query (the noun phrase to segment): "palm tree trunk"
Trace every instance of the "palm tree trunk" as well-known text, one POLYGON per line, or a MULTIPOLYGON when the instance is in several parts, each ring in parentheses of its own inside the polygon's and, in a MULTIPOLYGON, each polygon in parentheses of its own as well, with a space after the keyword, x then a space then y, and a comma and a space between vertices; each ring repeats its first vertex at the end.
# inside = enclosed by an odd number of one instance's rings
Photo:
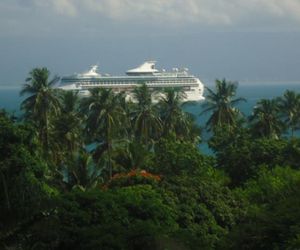
POLYGON ((10 207, 10 203, 7 187, 6 182, 3 174, 2 171, 0 171, 3 185, 3 188, 6 200, 7 208, 10 209, 11 205, 10 207))
POLYGON ((108 142, 108 161, 109 175, 110 179, 112 179, 112 171, 111 156, 111 144, 112 143, 108 142))
POLYGON ((109 176, 111 180, 112 177, 112 170, 111 155, 111 127, 110 120, 108 120, 107 136, 108 150, 108 160, 109 176))
POLYGON ((46 157, 48 157, 48 151, 49 147, 48 142, 48 121, 46 112, 42 115, 43 117, 43 118, 41 122, 39 122, 39 137, 40 143, 42 147, 43 151, 43 155, 46 157))
POLYGON ((48 151, 49 146, 48 143, 48 117, 46 112, 45 114, 45 148, 47 153, 48 151))

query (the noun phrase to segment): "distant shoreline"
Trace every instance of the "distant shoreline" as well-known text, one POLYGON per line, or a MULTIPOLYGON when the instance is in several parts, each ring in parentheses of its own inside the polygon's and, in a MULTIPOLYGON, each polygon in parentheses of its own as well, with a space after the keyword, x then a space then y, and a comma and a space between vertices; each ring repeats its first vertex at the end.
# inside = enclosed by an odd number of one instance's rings
MULTIPOLYGON (((285 84, 296 85, 300 85, 300 80, 260 80, 232 80, 228 79, 231 81, 235 81, 242 85, 276 85, 285 84)), ((0 90, 3 89, 21 89, 22 87, 22 85, 4 84, 0 84, 0 90)), ((201 80, 202 83, 206 86, 211 86, 215 84, 214 81, 210 80, 201 80)))
MULTIPOLYGON (((245 85, 254 85, 252 86, 261 85, 278 85, 282 84, 291 85, 300 85, 300 80, 285 80, 287 81, 281 80, 273 80, 275 81, 269 80, 237 80, 227 79, 226 77, 226 79, 234 82, 238 82, 238 84, 245 85)), ((215 84, 215 82, 213 81, 208 81, 202 80, 202 83, 207 86, 214 86, 215 84)))
POLYGON ((267 80, 263 81, 255 80, 239 80, 241 81, 237 81, 241 84, 254 84, 252 85, 259 84, 270 85, 275 84, 273 85, 282 84, 300 84, 300 80, 287 81, 281 80, 273 80, 275 81, 267 80))

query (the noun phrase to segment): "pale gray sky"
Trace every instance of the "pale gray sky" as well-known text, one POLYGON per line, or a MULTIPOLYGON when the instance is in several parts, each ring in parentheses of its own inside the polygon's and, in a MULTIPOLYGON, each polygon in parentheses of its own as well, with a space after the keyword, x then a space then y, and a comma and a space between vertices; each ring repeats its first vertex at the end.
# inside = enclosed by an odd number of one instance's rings
POLYGON ((185 66, 202 79, 207 80, 224 77, 233 80, 300 80, 300 0, 107 0, 0 0, 0 84, 22 84, 30 69, 39 66, 46 66, 55 74, 62 75, 86 70, 91 64, 99 63, 101 71, 120 75, 129 68, 136 66, 148 58, 158 60, 158 67, 171 68, 177 66, 185 66))

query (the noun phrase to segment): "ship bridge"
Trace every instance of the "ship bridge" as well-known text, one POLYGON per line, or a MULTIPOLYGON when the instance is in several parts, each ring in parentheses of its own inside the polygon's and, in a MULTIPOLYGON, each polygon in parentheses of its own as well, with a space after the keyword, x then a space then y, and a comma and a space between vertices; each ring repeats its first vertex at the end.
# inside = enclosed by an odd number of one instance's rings
POLYGON ((159 72, 156 68, 155 70, 155 65, 156 61, 146 61, 141 65, 136 68, 126 71, 126 74, 129 75, 133 76, 144 75, 153 75, 155 73, 159 72))

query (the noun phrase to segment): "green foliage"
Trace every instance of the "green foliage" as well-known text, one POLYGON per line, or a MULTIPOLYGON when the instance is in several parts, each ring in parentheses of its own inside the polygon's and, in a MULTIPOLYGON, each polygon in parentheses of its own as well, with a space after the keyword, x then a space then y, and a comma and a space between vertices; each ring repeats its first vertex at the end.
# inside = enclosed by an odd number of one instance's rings
POLYGON ((226 235, 229 229, 235 222, 239 213, 239 201, 233 196, 231 192, 226 186, 228 179, 219 171, 212 167, 214 163, 213 159, 201 154, 196 146, 192 143, 179 141, 174 138, 163 138, 155 146, 154 166, 151 170, 162 175, 162 180, 158 188, 162 189, 169 203, 176 207, 177 221, 179 228, 175 235, 178 240, 189 249, 213 249, 217 247, 218 241, 226 235))
POLYGON ((101 175, 102 172, 100 168, 94 161, 89 153, 84 150, 81 150, 73 155, 60 169, 63 181, 67 188, 69 190, 73 188, 79 188, 82 190, 84 190, 96 187, 100 183, 102 183, 103 179, 101 175))
POLYGON ((110 143, 112 139, 119 135, 122 130, 124 123, 126 120, 125 112, 122 107, 121 103, 122 103, 124 97, 123 93, 119 94, 115 94, 112 90, 102 89, 95 89, 90 89, 90 96, 86 98, 82 99, 81 106, 82 111, 87 115, 86 129, 92 141, 96 140, 100 142, 104 141, 110 143))
POLYGON ((133 133, 137 141, 142 144, 145 144, 150 147, 154 140, 157 140, 160 136, 162 132, 162 122, 159 116, 159 113, 156 107, 152 102, 152 100, 154 93, 145 85, 147 84, 142 84, 142 85, 134 89, 133 95, 135 100, 137 101, 137 105, 133 105, 133 109, 131 112, 131 114, 133 133))
POLYGON ((249 203, 246 213, 240 224, 237 224, 230 234, 227 241, 224 245, 228 249, 295 249, 299 248, 300 218, 299 205, 300 207, 300 171, 288 168, 277 167, 272 170, 268 170, 264 168, 260 171, 258 179, 249 181, 243 191, 241 189, 249 203))
MULTIPOLYGON (((111 157, 114 140, 119 138, 126 134, 126 125, 127 119, 125 111, 122 106, 125 99, 124 93, 115 94, 111 89, 100 89, 95 88, 90 90, 90 96, 82 100, 81 105, 82 112, 86 112, 87 116, 86 125, 86 130, 88 134, 91 141, 92 142, 96 141, 100 143, 101 153, 103 152, 103 144, 105 144, 105 148, 107 152, 107 168, 109 171, 109 177, 111 178, 113 173, 112 164, 112 157, 111 157)), ((101 155, 95 154, 96 161, 99 161, 101 155)))
POLYGON ((292 138, 294 135, 294 131, 299 129, 300 127, 300 94, 293 91, 287 90, 286 90, 283 96, 284 97, 279 97, 278 100, 277 100, 281 115, 287 127, 290 128, 292 138))
POLYGON ((48 172, 47 166, 40 158, 37 153, 33 154, 32 149, 38 150, 38 146, 29 140, 30 130, 22 126, 15 125, 10 119, 5 116, 0 115, 0 188, 0 231, 0 242, 15 241, 18 236, 18 231, 22 230, 24 225, 43 212, 50 200, 52 196, 56 194, 56 190, 48 185, 45 176, 48 172))
POLYGON ((216 91, 207 88, 208 93, 203 112, 212 112, 207 124, 213 134, 208 144, 214 152, 214 156, 203 155, 198 147, 200 132, 193 117, 182 110, 184 95, 180 89, 167 89, 157 104, 152 102, 155 93, 144 84, 134 90, 134 103, 125 101, 124 93, 117 94, 111 90, 92 89, 90 97, 79 99, 76 92, 57 91, 52 88, 57 79, 49 80, 50 72, 45 68, 38 68, 31 71, 22 92, 26 97, 21 107, 25 113, 25 118, 20 125, 4 111, 0 111, 0 248, 25 249, 196 249, 298 249, 300 245, 300 169, 300 141, 293 132, 299 128, 299 94, 288 90, 283 97, 272 100, 260 100, 254 110, 250 122, 241 119, 241 113, 234 107, 244 98, 235 98, 237 84, 223 80, 216 80, 216 91), (284 127, 291 131, 291 138, 281 138, 284 127))
POLYGON ((147 146, 136 141, 129 141, 122 147, 118 147, 114 152, 115 163, 116 165, 115 167, 119 169, 119 172, 126 172, 132 169, 140 168, 141 169, 147 169, 151 164, 153 156, 153 152, 149 151, 147 146))
POLYGON ((71 158, 73 154, 80 150, 83 146, 83 140, 84 142, 83 133, 83 120, 81 115, 78 110, 79 98, 77 92, 67 91, 62 91, 60 96, 61 98, 61 111, 59 115, 54 119, 53 124, 53 129, 51 132, 51 145, 55 150, 56 163, 60 164, 61 163, 66 161, 66 159, 71 158))
POLYGON ((240 112, 237 108, 233 107, 240 102, 245 100, 244 98, 240 98, 232 99, 235 97, 237 88, 237 83, 228 81, 224 80, 226 79, 220 80, 216 79, 215 85, 216 91, 211 90, 210 88, 206 87, 208 94, 206 97, 205 103, 202 105, 204 109, 201 114, 209 112, 213 112, 210 117, 205 126, 210 130, 215 130, 217 127, 225 125, 234 128, 238 122, 240 118, 240 112))
POLYGON ((174 219, 175 215, 173 210, 165 204, 160 194, 149 186, 145 185, 140 185, 136 186, 104 191, 98 190, 94 190, 86 192, 74 191, 62 197, 57 203, 58 207, 56 212, 50 216, 47 220, 36 224, 32 232, 28 242, 28 246, 33 247, 38 241, 40 245, 48 245, 50 235, 52 244, 56 242, 52 249, 155 249, 158 241, 161 237, 170 235, 177 227, 174 219))
POLYGON ((47 68, 36 68, 29 72, 29 77, 27 78, 22 90, 21 90, 20 94, 26 96, 26 99, 21 103, 21 108, 25 113, 25 118, 33 123, 36 127, 39 141, 43 149, 45 155, 48 156, 51 149, 50 144, 50 140, 49 135, 51 130, 53 126, 53 118, 57 116, 60 112, 60 105, 58 97, 57 92, 53 87, 56 82, 58 81, 58 77, 55 77, 51 80, 49 80, 50 73, 47 68))
POLYGON ((169 132, 173 132, 177 131, 176 127, 179 126, 186 127, 184 123, 181 124, 181 117, 182 117, 184 113, 181 108, 181 106, 185 97, 185 94, 181 89, 167 88, 164 91, 164 96, 160 97, 159 106, 160 106, 161 114, 161 118, 162 116, 164 134, 168 134, 169 132))
POLYGON ((252 132, 256 137, 263 137, 274 138, 278 139, 284 130, 284 124, 280 118, 280 108, 276 99, 269 100, 267 99, 263 99, 259 101, 258 100, 257 105, 253 108, 253 113, 250 117, 252 132))
POLYGON ((300 169, 299 160, 300 162, 300 139, 298 138, 292 138, 287 142, 287 146, 285 147, 283 152, 284 162, 286 166, 290 166, 294 168, 300 169))
POLYGON ((179 225, 179 229, 175 236, 191 249, 215 249, 221 238, 225 237, 229 229, 234 225, 239 213, 239 201, 232 195, 231 191, 222 184, 221 183, 225 180, 219 180, 212 173, 211 176, 190 176, 186 175, 182 176, 174 177, 164 181, 164 185, 167 192, 173 198, 176 205, 176 209, 178 216, 177 221, 179 225))
POLYGON ((292 142, 285 139, 263 138, 253 138, 249 130, 242 128, 237 128, 231 131, 225 127, 224 127, 216 131, 209 144, 212 147, 216 154, 217 163, 217 167, 222 169, 231 177, 231 185, 234 186, 240 185, 249 179, 257 176, 262 165, 267 165, 270 169, 277 165, 288 166, 299 168, 298 164, 300 157, 300 141, 295 139, 292 142))
POLYGON ((166 137, 173 134, 178 139, 199 143, 199 137, 201 132, 200 128, 196 125, 195 119, 193 115, 187 112, 183 111, 183 107, 189 103, 184 101, 186 97, 185 92, 180 88, 167 88, 163 90, 163 95, 159 99, 158 107, 163 127, 163 131, 162 136, 166 137))
POLYGON ((203 172, 207 171, 208 166, 213 163, 212 158, 206 157, 200 153, 196 145, 190 142, 180 141, 173 137, 166 138, 161 138, 159 142, 155 146, 154 150, 155 154, 154 159, 154 165, 152 171, 153 171, 164 176, 168 176, 177 175, 185 173, 189 173, 191 174, 199 172, 203 172))

